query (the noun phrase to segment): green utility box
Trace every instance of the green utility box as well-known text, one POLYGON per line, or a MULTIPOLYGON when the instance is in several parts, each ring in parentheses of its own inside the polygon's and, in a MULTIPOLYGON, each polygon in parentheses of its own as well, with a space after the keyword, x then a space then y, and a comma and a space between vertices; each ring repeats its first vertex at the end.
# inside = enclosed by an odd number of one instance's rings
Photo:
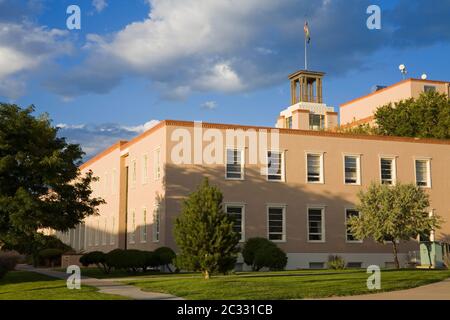
POLYGON ((445 268, 445 261, 450 258, 450 244, 441 242, 420 242, 420 248, 421 268, 445 268))

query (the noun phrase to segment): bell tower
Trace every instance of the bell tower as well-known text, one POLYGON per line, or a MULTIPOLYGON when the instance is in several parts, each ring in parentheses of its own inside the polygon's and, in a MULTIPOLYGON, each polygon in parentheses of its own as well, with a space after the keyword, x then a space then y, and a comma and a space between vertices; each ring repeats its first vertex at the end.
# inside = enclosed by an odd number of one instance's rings
POLYGON ((325 73, 316 71, 300 70, 288 76, 290 81, 291 91, 291 103, 289 107, 283 110, 277 120, 276 127, 279 128, 305 130, 332 130, 338 126, 338 115, 331 106, 327 106, 323 101, 323 80, 325 73))
POLYGON ((289 79, 291 83, 291 104, 294 105, 300 102, 319 103, 319 104, 323 103, 323 97, 322 88, 323 78, 325 73, 321 72, 309 71, 305 70, 301 70, 290 75, 289 79))

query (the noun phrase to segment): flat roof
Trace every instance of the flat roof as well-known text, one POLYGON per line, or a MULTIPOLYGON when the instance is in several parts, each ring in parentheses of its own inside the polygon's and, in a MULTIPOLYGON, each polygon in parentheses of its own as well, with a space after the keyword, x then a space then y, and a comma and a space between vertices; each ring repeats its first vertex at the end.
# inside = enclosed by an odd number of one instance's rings
POLYGON ((377 91, 372 92, 366 95, 362 96, 359 97, 349 101, 339 105, 341 106, 339 107, 344 107, 357 101, 363 100, 364 99, 378 94, 387 91, 400 85, 409 82, 423 82, 433 84, 449 84, 450 82, 444 81, 430 80, 426 80, 414 78, 409 78, 396 83, 386 87, 377 91))
MULTIPOLYGON (((252 126, 232 124, 226 124, 202 122, 202 128, 218 129, 245 130, 253 130, 257 131, 261 130, 272 131, 277 131, 283 134, 319 137, 342 138, 361 140, 382 141, 429 144, 450 145, 450 139, 433 139, 417 138, 390 136, 367 135, 343 133, 328 131, 318 131, 291 129, 280 129, 272 127, 260 126, 252 126)), ((119 141, 87 161, 80 166, 80 171, 99 160, 118 148, 123 150, 138 142, 161 128, 168 126, 177 127, 194 127, 195 123, 194 121, 169 120, 165 120, 129 141, 119 141)))

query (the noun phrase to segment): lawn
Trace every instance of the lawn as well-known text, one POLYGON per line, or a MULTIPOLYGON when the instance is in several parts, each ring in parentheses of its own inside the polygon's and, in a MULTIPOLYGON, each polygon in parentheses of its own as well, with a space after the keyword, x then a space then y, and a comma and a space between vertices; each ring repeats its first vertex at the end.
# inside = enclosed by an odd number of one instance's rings
MULTIPOLYGON (((122 270, 111 270, 111 272, 107 274, 103 272, 103 271, 96 267, 87 267, 89 268, 81 267, 81 276, 101 279, 128 278, 143 277, 157 275, 162 277, 166 276, 170 276, 174 274, 168 273, 163 273, 155 271, 148 271, 144 273, 140 272, 133 273, 122 270)), ((52 270, 62 272, 66 272, 66 269, 62 268, 56 268, 52 270)))
MULTIPOLYGON (((209 280, 203 280, 200 275, 149 276, 131 280, 123 280, 124 283, 135 285, 146 291, 169 293, 186 299, 199 300, 205 299, 210 300, 223 300, 234 299, 243 300, 266 299, 272 300, 279 299, 293 299, 316 298, 374 293, 368 290, 366 286, 368 275, 364 270, 331 271, 327 270, 306 270, 275 273, 242 273, 235 275, 214 277, 209 280)), ((443 280, 450 277, 450 270, 386 270, 381 272, 381 290, 376 292, 398 290, 416 287, 443 280)))
POLYGON ((15 271, 13 272, 9 272, 0 282, 0 300, 111 300, 126 299, 122 297, 106 294, 99 293, 96 288, 88 286, 82 286, 81 290, 69 290, 66 286, 66 281, 62 280, 58 280, 44 275, 30 272, 15 271))

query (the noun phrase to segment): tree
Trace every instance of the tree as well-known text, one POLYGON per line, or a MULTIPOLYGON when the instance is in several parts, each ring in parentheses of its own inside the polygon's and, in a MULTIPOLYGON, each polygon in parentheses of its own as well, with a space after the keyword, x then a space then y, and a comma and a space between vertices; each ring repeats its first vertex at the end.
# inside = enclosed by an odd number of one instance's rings
POLYGON ((63 232, 75 227, 86 217, 97 213, 97 206, 105 202, 101 199, 92 197, 91 183, 96 180, 91 171, 82 176, 78 168, 84 154, 79 145, 69 144, 64 139, 57 136, 59 130, 51 126, 51 122, 47 115, 33 116, 35 110, 33 106, 23 109, 15 105, 7 104, 0 104, 0 243, 9 247, 28 248, 24 253, 36 255, 36 250, 41 249, 39 245, 32 245, 41 238, 38 230, 48 228, 63 232))
POLYGON ((181 215, 176 219, 174 231, 176 242, 180 250, 180 253, 176 260, 178 267, 195 271, 201 271, 206 279, 209 279, 210 275, 217 272, 225 273, 224 269, 233 267, 237 257, 239 239, 240 237, 237 233, 233 231, 233 220, 223 211, 222 204, 223 197, 218 187, 210 186, 208 179, 205 179, 196 191, 191 194, 184 202, 181 215))
POLYGON ((444 94, 440 94, 436 92, 422 93, 418 99, 413 98, 401 101, 394 104, 391 103, 381 107, 375 112, 375 117, 379 133, 383 135, 425 138, 450 139, 450 99, 444 94))
POLYGON ((426 211, 429 206, 429 196, 420 188, 412 184, 398 184, 395 186, 381 185, 372 183, 366 192, 361 191, 358 195, 360 203, 357 205, 357 209, 360 213, 360 217, 353 217, 349 219, 349 231, 358 239, 372 238, 379 243, 391 242, 396 268, 400 268, 397 252, 398 252, 398 242, 402 240, 408 241, 420 235, 427 234, 440 227, 441 221, 440 217, 436 215, 431 215, 426 211))

